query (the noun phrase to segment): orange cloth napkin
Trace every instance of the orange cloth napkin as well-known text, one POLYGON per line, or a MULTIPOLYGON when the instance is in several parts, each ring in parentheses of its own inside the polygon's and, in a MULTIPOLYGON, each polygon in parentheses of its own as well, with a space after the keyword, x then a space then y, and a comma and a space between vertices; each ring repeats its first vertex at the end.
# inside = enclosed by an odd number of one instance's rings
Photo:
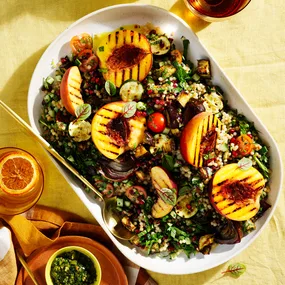
MULTIPOLYGON (((13 234, 13 244, 17 250, 21 250, 26 257, 30 255, 33 251, 38 249, 41 247, 51 245, 59 236, 75 235, 88 237, 104 245, 113 252, 124 267, 130 285, 134 284, 141 285, 153 285, 157 284, 144 269, 139 267, 123 256, 115 246, 101 227, 97 225, 85 223, 83 219, 73 214, 42 206, 37 205, 23 215, 9 216, 0 216, 7 224, 13 234)), ((10 285, 15 283, 15 274, 17 266, 13 246, 0 263, 0 276, 5 276, 5 281, 2 282, 0 277, 0 285, 10 285), (5 273, 7 275, 1 275, 5 273)))

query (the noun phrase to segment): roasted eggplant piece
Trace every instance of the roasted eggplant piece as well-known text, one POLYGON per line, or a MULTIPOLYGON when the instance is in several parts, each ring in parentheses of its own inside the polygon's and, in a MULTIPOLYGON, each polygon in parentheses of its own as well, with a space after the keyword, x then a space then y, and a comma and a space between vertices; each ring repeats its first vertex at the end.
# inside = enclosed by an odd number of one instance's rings
POLYGON ((243 236, 243 234, 242 227, 240 222, 230 221, 231 220, 226 220, 225 224, 217 228, 217 232, 215 235, 215 242, 219 243, 220 244, 232 244, 239 243, 241 240, 243 236))
POLYGON ((197 73, 198 73, 200 77, 208 79, 212 78, 211 77, 211 72, 210 61, 205 59, 200 59, 202 60, 198 60, 197 73))
POLYGON ((183 113, 183 125, 185 125, 195 116, 200 113, 205 112, 205 108, 202 100, 192 98, 186 105, 185 109, 183 113))
POLYGON ((133 156, 128 152, 122 155, 116 159, 114 160, 109 159, 103 156, 98 160, 99 164, 100 164, 101 168, 99 171, 102 175, 108 179, 115 181, 121 181, 126 179, 136 171, 138 167, 137 162, 134 156, 133 156))
POLYGON ((177 103, 176 105, 174 102, 172 103, 166 107, 166 109, 164 113, 166 118, 168 128, 173 129, 179 128, 180 123, 182 122, 181 109, 178 105, 180 105, 177 103))

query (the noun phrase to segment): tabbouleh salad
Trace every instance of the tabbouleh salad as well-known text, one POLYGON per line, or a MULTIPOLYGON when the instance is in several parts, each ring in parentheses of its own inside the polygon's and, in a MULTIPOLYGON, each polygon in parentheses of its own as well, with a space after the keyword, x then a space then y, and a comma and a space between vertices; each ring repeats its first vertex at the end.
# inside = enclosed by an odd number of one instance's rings
POLYGON ((93 38, 87 34, 75 35, 70 42, 72 53, 62 58, 55 68, 54 74, 44 79, 43 88, 42 114, 40 120, 42 135, 62 156, 107 197, 117 196, 117 210, 121 213, 124 226, 135 234, 130 242, 144 250, 149 254, 158 253, 173 260, 182 251, 189 257, 194 253, 208 254, 218 244, 232 244, 240 242, 243 237, 255 229, 255 222, 270 206, 266 201, 269 192, 268 181, 270 173, 269 166, 269 150, 260 139, 253 124, 227 104, 221 89, 211 83, 211 62, 207 59, 199 59, 194 64, 187 59, 191 48, 188 40, 182 36, 183 50, 176 49, 173 39, 156 28, 148 29, 136 25, 133 30, 121 28, 104 36, 97 46, 93 46, 93 38))

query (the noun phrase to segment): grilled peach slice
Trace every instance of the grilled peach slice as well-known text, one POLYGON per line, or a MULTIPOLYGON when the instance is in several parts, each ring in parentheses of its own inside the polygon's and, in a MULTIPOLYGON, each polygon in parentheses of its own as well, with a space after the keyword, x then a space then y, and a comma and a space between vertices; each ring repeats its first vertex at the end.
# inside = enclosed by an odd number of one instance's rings
MULTIPOLYGON (((151 174, 152 183, 155 188, 157 192, 162 191, 163 188, 171 189, 176 197, 177 193, 177 185, 171 180, 169 176, 164 169, 158 166, 152 167, 151 174)), ((156 203, 153 205, 152 210, 152 216, 155 218, 161 218, 171 212, 174 206, 165 202, 159 197, 156 203)))
POLYGON ((240 221, 244 221, 253 217, 258 211, 260 207, 260 196, 265 185, 265 181, 261 173, 253 167, 246 170, 241 169, 237 163, 233 163, 225 166, 218 170, 214 176, 211 185, 210 184, 209 198, 212 205, 220 214, 231 220, 240 221))
POLYGON ((68 112, 74 116, 75 116, 75 112, 76 108, 84 103, 82 96, 80 92, 80 88, 82 80, 80 72, 77 66, 71 66, 65 73, 62 79, 60 87, 60 94, 61 100, 64 106, 68 112))
POLYGON ((106 105, 99 109, 95 115, 92 121, 92 139, 99 151, 105 156, 110 159, 116 159, 120 155, 126 151, 130 149, 136 148, 144 139, 144 133, 146 129, 146 119, 140 115, 140 117, 136 116, 127 119, 123 115, 123 108, 126 102, 121 101, 117 102, 113 102, 106 105))
POLYGON ((119 88, 123 82, 129 79, 141 81, 147 76, 152 66, 152 56, 150 43, 144 35, 136 31, 128 30, 119 30, 111 33, 105 36, 101 43, 98 46, 96 53, 99 59, 100 68, 104 70, 103 75, 106 81, 109 80, 114 83, 119 88))
POLYGON ((213 114, 209 112, 201 112, 191 119, 185 127, 181 135, 180 142, 180 150, 183 157, 188 163, 196 167, 203 167, 203 156, 215 148, 216 142, 216 128, 221 128, 221 123, 219 119, 213 114))
POLYGON ((152 216, 155 218, 161 218, 165 216, 171 212, 173 208, 173 206, 164 202, 161 198, 158 198, 157 202, 153 205, 152 210, 152 216))

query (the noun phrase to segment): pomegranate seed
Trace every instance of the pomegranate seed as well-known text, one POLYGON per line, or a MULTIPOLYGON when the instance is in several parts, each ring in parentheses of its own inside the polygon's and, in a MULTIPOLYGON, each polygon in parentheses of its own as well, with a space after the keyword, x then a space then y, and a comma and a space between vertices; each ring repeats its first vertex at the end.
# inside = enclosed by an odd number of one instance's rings
POLYGON ((251 139, 253 137, 252 134, 247 134, 251 139))
POLYGON ((186 204, 186 208, 189 210, 192 208, 190 204, 186 204))
POLYGON ((232 155, 233 157, 237 157, 238 156, 238 152, 236 151, 232 151, 232 155))
POLYGON ((147 93, 149 95, 153 93, 153 90, 148 90, 147 93))
POLYGON ((230 143, 234 143, 235 145, 236 141, 236 138, 232 137, 234 138, 231 138, 230 143))
POLYGON ((235 128, 234 130, 233 128, 229 130, 229 133, 232 134, 235 132, 235 128))

